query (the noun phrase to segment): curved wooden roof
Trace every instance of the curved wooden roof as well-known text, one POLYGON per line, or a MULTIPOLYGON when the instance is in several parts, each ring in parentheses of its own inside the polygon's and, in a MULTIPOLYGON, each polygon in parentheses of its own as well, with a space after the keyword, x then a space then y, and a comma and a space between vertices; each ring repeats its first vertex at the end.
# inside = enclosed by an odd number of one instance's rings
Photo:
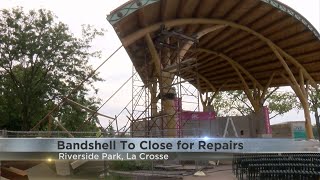
MULTIPOLYGON (((108 20, 113 26, 141 77, 145 80, 152 75, 153 67, 145 36, 149 34, 156 45, 157 50, 161 55, 161 62, 164 66, 164 54, 168 54, 168 48, 158 47, 156 42, 162 27, 170 30, 174 29, 186 35, 199 39, 196 48, 189 48, 188 41, 181 45, 182 49, 190 49, 186 51, 181 50, 177 53, 183 58, 182 62, 191 57, 197 58, 190 64, 193 70, 181 71, 181 76, 186 79, 195 76, 195 70, 200 78, 201 89, 209 91, 220 88, 226 90, 243 89, 243 81, 247 82, 249 88, 255 87, 276 86, 290 85, 290 72, 285 70, 290 68, 295 79, 299 79, 299 74, 303 74, 304 80, 308 80, 313 85, 320 81, 320 35, 308 21, 293 9, 275 0, 141 0, 130 1, 116 9, 108 16, 108 20)), ((171 52, 171 60, 178 55, 171 52)), ((191 83, 195 84, 197 80, 193 79, 191 83)), ((170 39, 169 43, 177 41, 170 39)))

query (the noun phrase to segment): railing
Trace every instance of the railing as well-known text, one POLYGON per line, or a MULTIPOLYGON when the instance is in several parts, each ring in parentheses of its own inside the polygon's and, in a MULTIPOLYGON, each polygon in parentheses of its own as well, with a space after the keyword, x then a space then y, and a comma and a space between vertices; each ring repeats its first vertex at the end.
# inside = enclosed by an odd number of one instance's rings
MULTIPOLYGON (((138 131, 120 132, 99 132, 77 131, 67 131, 69 132, 61 131, 18 131, 4 130, 0 130, 0 137, 5 138, 32 138, 36 137, 43 138, 70 138, 69 134, 71 134, 75 137, 82 138, 86 138, 109 137, 147 137, 151 138, 172 137, 167 135, 169 131, 170 130, 166 130, 144 131, 140 130, 142 131, 136 130, 138 131)), ((176 137, 185 137, 183 138, 192 137, 206 137, 206 131, 201 129, 183 129, 183 136, 181 135, 176 137)))

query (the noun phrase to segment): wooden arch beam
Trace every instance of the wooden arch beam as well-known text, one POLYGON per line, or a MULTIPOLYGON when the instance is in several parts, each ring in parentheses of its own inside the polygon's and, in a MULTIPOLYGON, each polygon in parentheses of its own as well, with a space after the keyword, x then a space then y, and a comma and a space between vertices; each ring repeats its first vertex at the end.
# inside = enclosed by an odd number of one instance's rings
POLYGON ((186 70, 188 71, 195 74, 201 79, 208 84, 212 91, 212 92, 216 92, 217 91, 217 87, 216 89, 211 82, 205 77, 201 74, 192 70, 186 70))
POLYGON ((198 48, 199 49, 195 49, 195 51, 199 51, 207 53, 213 54, 220 57, 225 60, 229 62, 228 63, 234 67, 236 67, 244 73, 251 81, 257 85, 260 90, 263 90, 264 88, 251 74, 250 72, 249 72, 238 63, 234 60, 226 55, 225 54, 210 50, 206 49, 198 48))
POLYGON ((256 113, 257 112, 259 111, 259 105, 255 100, 252 94, 249 89, 249 87, 246 81, 242 75, 240 71, 241 71, 249 77, 253 82, 253 83, 257 85, 260 90, 263 90, 263 86, 245 69, 239 64, 235 61, 229 57, 221 53, 216 52, 211 50, 198 48, 199 49, 195 49, 195 51, 199 51, 208 53, 213 54, 220 57, 228 62, 236 72, 240 79, 244 87, 244 91, 253 107, 256 113))
POLYGON ((147 33, 145 37, 145 40, 147 44, 149 51, 152 57, 153 58, 151 58, 155 68, 156 72, 156 76, 159 77, 161 75, 161 71, 162 67, 160 58, 158 54, 154 44, 149 33, 147 33))
MULTIPOLYGON (((226 25, 218 25, 214 26, 204 29, 200 31, 195 35, 198 40, 205 35, 209 33, 213 32, 222 28, 226 27, 226 25)), ((179 56, 178 56, 180 60, 183 59, 184 56, 190 48, 194 43, 193 41, 187 41, 183 46, 179 52, 179 56)))
POLYGON ((127 36, 122 39, 123 46, 126 47, 145 36, 147 34, 151 32, 153 32, 157 30, 162 26, 169 27, 167 28, 178 26, 189 24, 206 24, 225 25, 238 29, 240 29, 249 33, 257 37, 269 45, 271 45, 274 47, 289 60, 297 67, 301 70, 306 78, 306 79, 310 80, 310 84, 315 88, 318 88, 317 84, 310 74, 307 71, 299 62, 290 55, 283 50, 269 39, 265 37, 261 34, 245 26, 229 21, 218 19, 196 18, 184 18, 182 19, 178 19, 157 23, 141 29, 127 36))

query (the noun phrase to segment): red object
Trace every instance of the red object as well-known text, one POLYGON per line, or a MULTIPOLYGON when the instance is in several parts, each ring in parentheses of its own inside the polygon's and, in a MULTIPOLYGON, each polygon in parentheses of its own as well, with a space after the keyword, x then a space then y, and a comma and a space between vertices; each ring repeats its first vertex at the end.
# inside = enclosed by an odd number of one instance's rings
POLYGON ((263 109, 265 124, 265 128, 266 134, 272 134, 272 130, 270 125, 269 110, 267 106, 264 106, 263 109))
POLYGON ((175 98, 174 103, 175 110, 177 111, 176 118, 176 128, 177 132, 176 132, 178 137, 183 137, 181 129, 184 127, 182 127, 185 123, 185 121, 193 121, 193 120, 197 121, 204 120, 202 121, 209 120, 215 120, 216 114, 213 112, 201 112, 187 111, 183 111, 182 108, 182 99, 180 98, 175 98))
POLYGON ((215 118, 215 113, 213 112, 198 112, 188 111, 184 111, 182 112, 181 113, 181 120, 214 120, 215 118))
POLYGON ((174 106, 176 111, 178 112, 182 111, 182 98, 175 98, 174 101, 174 106))
POLYGON ((215 120, 215 116, 216 117, 214 112, 199 112, 187 111, 184 111, 180 112, 180 115, 178 115, 179 118, 177 122, 177 135, 178 133, 179 137, 182 137, 183 135, 181 130, 182 130, 184 125, 189 121, 208 121, 215 120))

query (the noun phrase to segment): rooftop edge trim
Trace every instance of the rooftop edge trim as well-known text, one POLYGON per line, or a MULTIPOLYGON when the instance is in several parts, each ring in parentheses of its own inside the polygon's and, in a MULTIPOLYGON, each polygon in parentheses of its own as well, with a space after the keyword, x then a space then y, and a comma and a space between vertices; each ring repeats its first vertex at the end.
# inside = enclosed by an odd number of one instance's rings
MULTIPOLYGON (((144 7, 149 5, 161 1, 159 0, 132 0, 121 6, 113 11, 112 12, 111 14, 107 15, 107 19, 112 26, 114 25, 125 17, 144 7)), ((290 7, 276 0, 259 0, 263 2, 264 2, 293 17, 302 23, 320 40, 320 35, 316 28, 304 17, 299 13, 290 7)))

